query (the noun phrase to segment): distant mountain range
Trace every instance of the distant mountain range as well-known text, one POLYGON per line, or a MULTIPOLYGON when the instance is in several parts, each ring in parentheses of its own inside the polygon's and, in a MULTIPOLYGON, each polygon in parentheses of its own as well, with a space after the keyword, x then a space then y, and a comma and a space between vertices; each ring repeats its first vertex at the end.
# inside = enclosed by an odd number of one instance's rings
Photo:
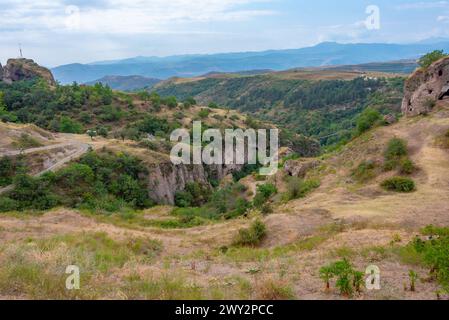
POLYGON ((126 91, 135 91, 141 89, 147 89, 151 88, 158 83, 163 80, 153 78, 149 78, 141 76, 133 76, 106 76, 100 79, 85 83, 85 84, 90 85, 94 85, 97 83, 101 83, 110 87, 115 90, 126 91))
POLYGON ((74 81, 85 83, 107 76, 128 76, 135 75, 152 78, 165 79, 172 77, 193 77, 213 72, 240 72, 269 69, 277 71, 301 67, 311 67, 343 65, 352 65, 377 62, 394 61, 406 59, 416 59, 428 52, 436 49, 449 51, 449 40, 437 41, 433 40, 412 44, 383 44, 379 43, 367 44, 341 44, 333 42, 325 42, 312 47, 284 50, 273 50, 261 52, 252 52, 230 53, 203 55, 187 55, 163 57, 138 57, 122 60, 96 62, 89 64, 72 64, 55 67, 52 71, 56 79, 62 83, 70 83, 74 81))

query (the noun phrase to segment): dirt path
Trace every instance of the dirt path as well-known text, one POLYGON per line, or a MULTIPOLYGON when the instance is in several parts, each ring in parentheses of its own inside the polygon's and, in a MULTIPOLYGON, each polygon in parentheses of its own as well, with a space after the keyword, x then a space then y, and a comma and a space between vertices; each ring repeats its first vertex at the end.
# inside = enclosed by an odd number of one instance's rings
MULTIPOLYGON (((35 176, 40 176, 47 172, 54 171, 58 170, 66 164, 80 157, 88 151, 91 145, 87 144, 78 142, 70 142, 68 143, 62 143, 41 147, 18 151, 11 151, 0 154, 0 156, 12 156, 32 154, 38 152, 46 151, 50 151, 54 149, 65 148, 74 148, 73 152, 50 167, 36 174, 35 176)), ((0 195, 4 193, 8 192, 12 190, 14 186, 12 185, 0 189, 0 195)))

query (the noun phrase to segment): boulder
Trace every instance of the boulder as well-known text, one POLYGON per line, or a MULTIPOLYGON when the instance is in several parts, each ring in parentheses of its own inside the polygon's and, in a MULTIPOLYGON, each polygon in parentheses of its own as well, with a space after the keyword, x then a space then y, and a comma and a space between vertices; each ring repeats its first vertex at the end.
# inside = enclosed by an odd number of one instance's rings
POLYGON ((402 113, 406 116, 414 116, 430 112, 438 100, 442 100, 449 97, 449 57, 438 60, 426 69, 419 69, 412 74, 405 82, 404 97, 402 104, 402 113))
POLYGON ((2 74, 4 75, 0 79, 5 82, 10 83, 17 81, 24 80, 28 80, 36 78, 41 78, 46 80, 49 85, 55 85, 56 83, 52 74, 47 68, 40 66, 31 59, 22 59, 9 59, 6 65, 3 69, 2 74))
POLYGON ((309 170, 310 170, 319 166, 320 165, 320 161, 313 159, 303 159, 299 160, 289 160, 285 162, 284 169, 287 174, 291 176, 302 178, 304 178, 309 170))
POLYGON ((398 121, 395 115, 391 114, 389 114, 384 116, 384 122, 389 125, 391 125, 397 122, 398 121))

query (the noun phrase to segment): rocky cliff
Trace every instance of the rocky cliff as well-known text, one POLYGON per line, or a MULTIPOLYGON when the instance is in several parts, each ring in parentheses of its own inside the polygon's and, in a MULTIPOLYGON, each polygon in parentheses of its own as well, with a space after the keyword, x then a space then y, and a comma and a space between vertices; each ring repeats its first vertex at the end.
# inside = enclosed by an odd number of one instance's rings
POLYGON ((449 56, 436 62, 426 69, 419 69, 416 71, 406 80, 404 92, 404 98, 402 104, 402 113, 407 116, 414 116, 427 113, 432 110, 437 100, 441 100, 449 97, 449 56))
POLYGON ((204 165, 176 165, 169 162, 155 164, 148 167, 149 171, 149 195, 156 203, 173 205, 175 202, 175 198, 176 192, 184 190, 188 183, 197 182, 204 185, 210 185, 210 180, 221 180, 226 176, 242 169, 242 165, 212 165, 208 166, 204 165))
POLYGON ((30 59, 22 59, 9 59, 7 63, 2 69, 0 64, 0 81, 3 81, 7 83, 11 83, 15 81, 26 80, 37 78, 41 78, 47 81, 48 85, 55 85, 56 83, 52 74, 48 69, 41 66, 36 63, 30 59))

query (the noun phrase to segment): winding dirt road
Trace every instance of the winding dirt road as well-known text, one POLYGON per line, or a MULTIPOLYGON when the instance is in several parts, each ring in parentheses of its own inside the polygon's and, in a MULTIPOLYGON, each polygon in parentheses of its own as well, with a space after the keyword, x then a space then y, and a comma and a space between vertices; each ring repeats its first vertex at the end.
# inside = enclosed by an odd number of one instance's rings
MULTIPOLYGON (((61 143, 42 147, 32 148, 26 150, 14 151, 10 151, 1 153, 0 156, 10 156, 25 155, 45 151, 49 151, 54 149, 63 148, 68 148, 72 147, 74 150, 67 156, 48 168, 34 175, 34 176, 38 176, 42 175, 47 172, 54 171, 58 170, 66 164, 80 157, 88 151, 91 145, 85 143, 77 142, 70 142, 68 143, 61 143)), ((4 193, 12 190, 14 186, 12 185, 0 189, 0 195, 4 193)))

